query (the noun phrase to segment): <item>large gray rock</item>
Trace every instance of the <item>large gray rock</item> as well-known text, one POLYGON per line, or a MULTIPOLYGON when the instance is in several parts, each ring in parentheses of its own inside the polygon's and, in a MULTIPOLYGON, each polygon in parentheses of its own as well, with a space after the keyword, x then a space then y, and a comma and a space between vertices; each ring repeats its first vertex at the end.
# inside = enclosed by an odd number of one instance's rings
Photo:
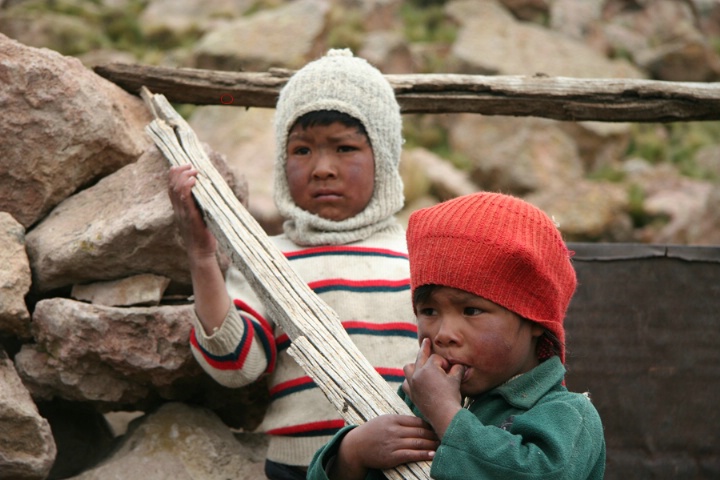
POLYGON ((488 73, 504 75, 532 75, 540 73, 552 76, 591 78, 639 78, 643 76, 639 70, 624 60, 611 60, 595 50, 568 37, 535 24, 519 22, 495 2, 466 0, 449 3, 447 8, 448 14, 462 25, 452 49, 453 55, 467 64, 468 71, 475 73, 488 73))
POLYGON ((564 185, 558 185, 528 195, 524 198, 550 215, 557 224, 566 241, 585 242, 633 242, 632 220, 627 212, 629 202, 626 187, 617 183, 578 180, 564 185))
POLYGON ((714 246, 720 245, 720 189, 716 184, 708 194, 704 206, 704 214, 694 223, 690 227, 688 233, 688 239, 691 244, 714 246))
POLYGON ((717 191, 717 186, 706 180, 694 179, 682 176, 676 168, 666 163, 655 166, 649 165, 630 172, 627 176, 627 182, 633 184, 643 196, 643 213, 647 217, 646 224, 639 230, 637 241, 674 244, 708 244, 720 227, 715 209, 718 200, 713 200, 713 192, 717 191))
POLYGON ((89 70, 77 59, 63 56, 51 50, 27 47, 0 34, 0 111, 0 132, 0 152, 0 211, 8 211, 26 228, 34 224, 56 205, 77 190, 136 160, 150 142, 143 129, 150 119, 150 114, 140 99, 133 96, 89 70))
MULTIPOLYGON (((404 2, 401 0, 364 0, 359 2, 355 0, 342 0, 338 3, 345 7, 344 13, 351 9, 358 9, 361 19, 363 30, 367 32, 380 31, 398 31, 402 30, 403 26, 401 11, 404 2)), ((356 11, 351 11, 348 15, 353 15, 356 11)))
POLYGON ((579 2, 576 0, 554 0, 550 6, 550 28, 553 30, 578 40, 592 43, 592 37, 599 28, 604 0, 586 0, 579 2))
POLYGON ((141 274, 114 281, 102 282, 96 282, 88 284, 74 285, 71 292, 72 298, 95 304, 109 306, 148 306, 159 305, 170 280, 166 277, 149 274, 141 274))
POLYGON ((404 150, 400 166, 400 171, 403 179, 405 199, 408 204, 430 193, 442 201, 479 191, 479 187, 470 180, 467 173, 456 168, 448 161, 423 148, 414 148, 404 150))
POLYGON ((29 292, 31 284, 31 273, 29 263, 25 249, 25 229, 8 213, 0 211, 0 334, 11 334, 23 338, 30 338, 30 316, 25 303, 25 295, 29 292))
POLYGON ((95 185, 72 196, 61 203, 27 235, 27 248, 35 278, 34 288, 44 291, 69 285, 97 280, 110 280, 141 273, 153 273, 161 275, 167 270, 168 277, 188 282, 187 265, 179 234, 175 228, 172 209, 167 192, 167 163, 156 148, 152 147, 138 161, 104 178, 95 185))
POLYGON ((650 226, 649 230, 655 230, 652 235, 653 242, 672 244, 693 244, 697 243, 693 236, 699 225, 704 219, 713 218, 713 212, 708 210, 708 205, 710 194, 715 187, 709 182, 684 178, 679 178, 678 184, 676 188, 660 191, 646 198, 644 204, 645 209, 652 217, 663 217, 669 220, 662 228, 654 229, 650 226))
POLYGON ((454 151, 465 156, 472 163, 471 178, 482 189, 508 192, 520 195, 549 188, 559 184, 564 185, 582 178, 584 171, 578 148, 571 137, 561 129, 558 122, 534 118, 488 117, 467 114, 458 116, 458 121, 449 128, 449 143, 454 151))
POLYGON ((641 2, 637 8, 631 9, 626 8, 625 2, 609 2, 604 11, 606 19, 602 31, 613 53, 629 56, 637 66, 645 70, 654 78, 671 81, 716 81, 720 76, 720 59, 700 29, 695 10, 689 1, 657 0, 651 2, 641 2))
POLYGON ((177 403, 164 404, 154 413, 134 420, 118 449, 100 465, 73 478, 75 480, 97 480, 141 478, 145 480, 194 480, 198 479, 215 480, 233 479, 238 480, 253 480, 264 478, 264 461, 267 445, 264 436, 247 434, 241 436, 239 441, 215 414, 207 410, 177 403))
POLYGON ((274 9, 264 10, 249 16, 235 19, 203 36, 195 48, 196 62, 197 67, 231 70, 263 71, 271 67, 299 68, 312 58, 321 54, 316 43, 326 25, 326 16, 330 8, 330 3, 326 0, 297 0, 274 9))
MULTIPOLYGON (((45 291, 78 283, 118 279, 138 274, 149 273, 165 276, 182 284, 189 284, 190 280, 186 254, 174 218, 167 191, 167 161, 153 145, 138 161, 104 178, 95 185, 72 196, 61 203, 39 224, 27 234, 27 248, 35 278, 34 289, 45 291)), ((220 156, 211 153, 211 158, 221 170, 238 197, 245 198, 244 183, 235 182, 220 156)))
POLYGON ((214 410, 229 426, 250 430, 260 423, 268 403, 267 385, 263 379, 243 388, 229 388, 219 385, 200 369, 190 352, 189 337, 193 308, 191 304, 171 306, 122 308, 99 306, 62 298, 53 298, 38 302, 33 314, 35 344, 25 344, 15 358, 16 369, 36 401, 46 401, 58 398, 71 401, 88 402, 103 411, 120 410, 145 411, 165 400, 190 401, 214 410))
POLYGON ((193 312, 192 305, 124 308, 98 306, 63 298, 53 298, 38 302, 33 313, 36 343, 23 345, 15 360, 18 371, 36 399, 49 400, 56 396, 75 401, 89 401, 112 406, 140 404, 155 393, 173 399, 189 394, 175 385, 178 381, 198 378, 200 370, 191 354, 188 340, 193 312))
POLYGON ((200 0, 150 0, 139 18, 139 27, 148 38, 163 38, 166 42, 168 38, 180 38, 184 35, 191 35, 212 30, 230 19, 242 16, 255 2, 251 0, 215 0, 211 2, 200 0))
POLYGON ((275 140, 273 124, 274 109, 244 109, 219 106, 201 106, 194 111, 188 122, 201 140, 208 143, 215 151, 220 152, 225 156, 229 168, 235 176, 247 180, 247 203, 249 211, 268 233, 280 233, 282 220, 273 201, 273 166, 275 158, 275 140))
POLYGON ((0 433, 0 480, 40 480, 45 479, 52 466, 56 455, 56 447, 49 424, 40 414, 29 393, 22 383, 10 360, 4 350, 0 347, 0 433))
POLYGON ((108 41, 99 25, 87 20, 87 17, 98 15, 98 10, 92 2, 76 2, 74 14, 60 13, 46 10, 38 7, 41 2, 20 1, 17 5, 10 5, 4 6, 3 13, 0 17, 0 32, 28 46, 39 48, 45 47, 67 55, 75 55, 93 49, 100 48, 108 41))
POLYGON ((598 171, 616 168, 620 165, 625 156, 631 140, 631 124, 627 123, 595 122, 558 122, 557 126, 569 135, 577 146, 586 173, 593 173, 598 171))
POLYGON ((383 74, 404 74, 413 73, 417 68, 411 51, 403 35, 398 31, 374 31, 366 35, 362 46, 356 54, 365 59, 380 70, 383 74))

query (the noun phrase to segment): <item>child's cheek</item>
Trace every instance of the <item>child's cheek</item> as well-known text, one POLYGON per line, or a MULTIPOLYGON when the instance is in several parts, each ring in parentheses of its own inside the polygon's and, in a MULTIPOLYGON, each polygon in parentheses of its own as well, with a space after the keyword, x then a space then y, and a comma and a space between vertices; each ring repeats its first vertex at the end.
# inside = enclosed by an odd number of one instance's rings
POLYGON ((492 371, 503 370, 507 363, 509 350, 503 338, 485 337, 480 341, 476 341, 473 346, 473 356, 479 364, 483 365, 485 370, 492 371))
POLYGON ((437 332, 436 322, 428 319, 422 315, 417 315, 418 337, 420 344, 425 337, 431 340, 431 342, 437 332))

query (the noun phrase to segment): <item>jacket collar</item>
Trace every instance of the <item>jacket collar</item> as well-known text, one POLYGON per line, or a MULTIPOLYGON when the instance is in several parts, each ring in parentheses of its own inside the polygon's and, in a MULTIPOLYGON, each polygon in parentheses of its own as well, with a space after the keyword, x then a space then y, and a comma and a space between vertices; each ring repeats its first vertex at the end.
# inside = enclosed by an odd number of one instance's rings
POLYGON ((558 356, 554 356, 546 360, 533 369, 526 373, 514 378, 502 385, 489 392, 490 395, 500 395, 510 404, 514 407, 527 410, 534 406, 538 401, 552 389, 562 384, 566 371, 558 356))

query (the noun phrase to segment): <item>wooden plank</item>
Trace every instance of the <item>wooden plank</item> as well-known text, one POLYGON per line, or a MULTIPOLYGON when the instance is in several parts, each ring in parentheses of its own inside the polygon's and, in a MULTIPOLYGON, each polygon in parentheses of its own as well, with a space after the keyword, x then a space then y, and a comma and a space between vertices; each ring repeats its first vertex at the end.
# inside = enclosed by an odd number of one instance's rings
MULTIPOLYGON (((284 330, 292 341, 289 351, 298 362, 320 387, 348 423, 359 424, 379 415, 393 413, 413 415, 397 394, 376 371, 350 339, 335 312, 315 294, 295 272, 282 254, 269 240, 260 226, 244 207, 211 163, 192 129, 177 113, 163 95, 153 94, 145 88, 141 94, 157 119, 148 125, 147 131, 171 165, 191 164, 200 172, 193 193, 203 212, 209 227, 218 240, 220 246, 246 278, 273 318, 284 330)), ((384 473, 390 479, 429 479, 430 464, 425 462, 399 466, 384 473)))
MULTIPOLYGON (((720 83, 673 82, 637 79, 591 79, 543 76, 493 76, 450 74, 385 75, 393 88, 403 113, 475 113, 487 115, 532 116, 569 121, 636 122, 658 122, 720 120, 720 83)), ((133 93, 138 93, 143 85, 155 92, 162 93, 172 102, 205 105, 229 105, 247 107, 274 108, 279 91, 294 71, 276 68, 266 72, 233 72, 114 63, 95 67, 95 72, 133 93)))

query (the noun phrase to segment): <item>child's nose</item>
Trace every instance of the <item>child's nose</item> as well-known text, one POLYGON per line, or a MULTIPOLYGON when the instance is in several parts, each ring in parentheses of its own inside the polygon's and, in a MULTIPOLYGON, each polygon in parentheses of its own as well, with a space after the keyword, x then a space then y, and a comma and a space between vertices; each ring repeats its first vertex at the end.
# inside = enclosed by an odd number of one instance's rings
POLYGON ((320 150, 317 153, 313 171, 313 176, 316 178, 323 179, 337 176, 337 172, 333 156, 328 152, 320 150))
POLYGON ((461 338, 460 333, 452 319, 444 318, 439 321, 439 327, 433 339, 434 345, 445 347, 453 345, 459 345, 461 342, 461 338))

